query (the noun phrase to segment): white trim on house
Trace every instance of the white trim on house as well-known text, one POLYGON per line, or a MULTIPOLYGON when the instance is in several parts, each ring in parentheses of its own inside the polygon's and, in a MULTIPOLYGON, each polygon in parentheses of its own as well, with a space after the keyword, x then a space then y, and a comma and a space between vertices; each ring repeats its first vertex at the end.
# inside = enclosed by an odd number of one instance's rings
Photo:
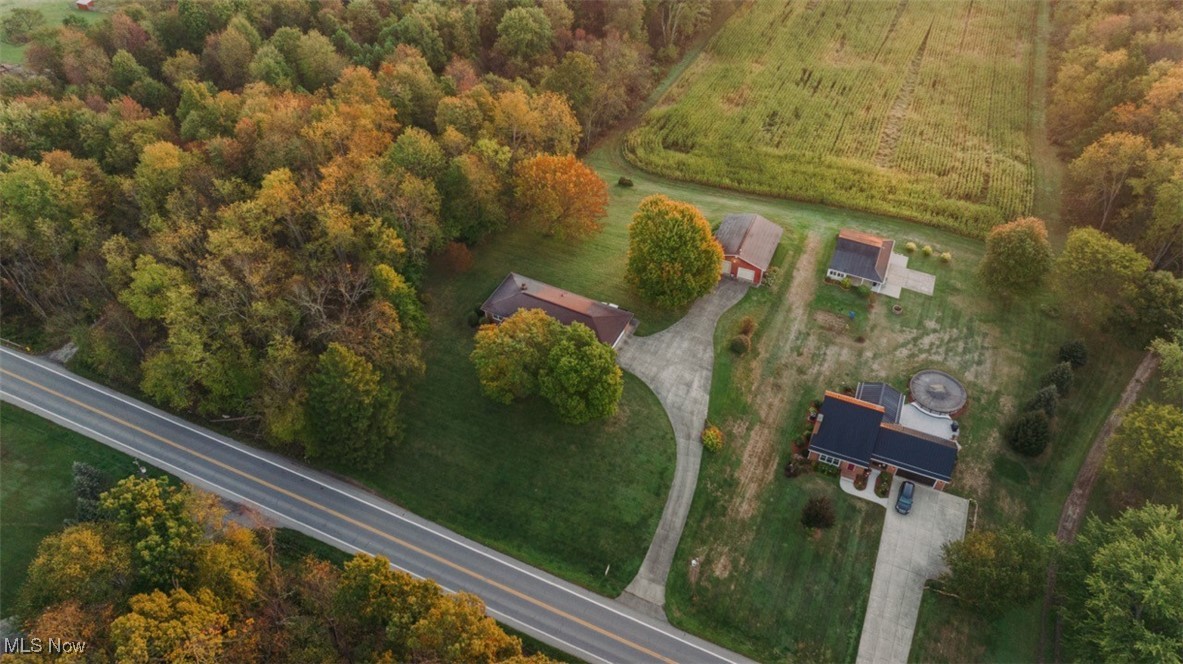
POLYGON ((854 275, 832 269, 827 269, 827 277, 839 281, 848 278, 853 286, 868 285, 873 292, 880 292, 884 285, 884 282, 877 282, 854 275))
POLYGON ((843 459, 819 452, 817 452, 819 461, 840 468, 842 463, 846 463, 847 461, 843 459))

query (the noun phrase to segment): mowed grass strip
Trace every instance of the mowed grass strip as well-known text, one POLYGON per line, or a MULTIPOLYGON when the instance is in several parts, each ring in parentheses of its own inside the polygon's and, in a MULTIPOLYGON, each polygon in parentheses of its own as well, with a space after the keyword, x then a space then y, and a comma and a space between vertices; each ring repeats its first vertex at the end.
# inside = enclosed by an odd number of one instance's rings
POLYGON ((0 407, 0 616, 8 616, 16 609, 15 602, 39 543, 45 536, 62 528, 65 520, 75 516, 72 466, 75 461, 85 462, 99 469, 114 480, 135 473, 136 469, 131 457, 50 422, 36 415, 4 403, 0 407))
POLYGON ((981 237, 992 225, 1029 212, 1034 198, 1034 173, 1027 131, 1035 13, 1040 3, 1009 3, 998 0, 915 0, 911 2, 785 3, 770 1, 753 2, 740 8, 625 140, 625 156, 639 167, 668 177, 897 216, 981 237))

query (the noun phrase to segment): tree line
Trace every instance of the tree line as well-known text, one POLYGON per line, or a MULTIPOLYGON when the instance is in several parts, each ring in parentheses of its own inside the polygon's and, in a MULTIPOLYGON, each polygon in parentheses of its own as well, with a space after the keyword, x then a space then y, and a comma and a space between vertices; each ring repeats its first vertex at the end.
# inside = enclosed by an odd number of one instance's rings
POLYGON ((1090 516, 1078 537, 1070 543, 1058 543, 1052 538, 1043 538, 1016 526, 971 531, 964 539, 944 545, 944 558, 950 569, 937 582, 942 591, 953 595, 959 604, 991 619, 1044 595, 1048 564, 1057 565, 1055 609, 1065 628, 1062 640, 1069 661, 1178 661, 1183 653, 1183 524, 1177 507, 1151 504, 1127 510, 1109 521, 1090 516))
POLYGON ((18 599, 21 623, 27 637, 86 641, 85 653, 64 656, 45 654, 5 655, 14 661, 143 662, 505 662, 541 664, 552 661, 544 656, 523 654, 521 640, 505 633, 487 614, 483 602, 473 594, 446 594, 434 581, 416 579, 392 568, 388 560, 359 553, 341 565, 308 555, 297 561, 284 561, 274 529, 248 527, 231 518, 215 496, 172 484, 167 478, 128 477, 113 484, 94 468, 76 462, 74 469, 78 519, 41 541, 18 599))
POLYGON ((1183 107, 1179 104, 1183 85, 1183 7, 1170 0, 1146 0, 1128 3, 1054 2, 1052 45, 1055 69, 1048 107, 1049 134, 1063 158, 1069 161, 1063 192, 1064 214, 1072 224, 1094 226, 1138 247, 1156 269, 1183 270, 1183 107))
POLYGON ((997 226, 987 236, 985 254, 979 268, 982 283, 991 294, 1002 299, 1029 296, 1048 285, 1059 297, 1053 315, 1065 314, 1087 327, 1108 330, 1131 345, 1143 347, 1157 339, 1169 339, 1183 328, 1183 280, 1165 269, 1155 269, 1151 261, 1133 245, 1121 241, 1095 228, 1078 228, 1071 231, 1059 256, 1054 255, 1043 220, 1027 217, 997 226))
POLYGON ((470 246, 513 223, 528 224, 547 234, 581 239, 598 230, 607 197, 605 184, 573 154, 624 114, 652 87, 655 52, 667 61, 710 17, 710 5, 700 0, 581 2, 396 3, 385 0, 325 1, 161 0, 124 4, 95 24, 40 25, 35 12, 4 26, 5 39, 27 41, 25 71, 0 77, 0 201, 0 285, 6 299, 5 334, 47 344, 73 339, 81 365, 168 407, 226 420, 280 448, 353 465, 373 465, 399 433, 401 396, 423 371, 424 306, 418 290, 430 257, 443 251, 464 261, 470 246))

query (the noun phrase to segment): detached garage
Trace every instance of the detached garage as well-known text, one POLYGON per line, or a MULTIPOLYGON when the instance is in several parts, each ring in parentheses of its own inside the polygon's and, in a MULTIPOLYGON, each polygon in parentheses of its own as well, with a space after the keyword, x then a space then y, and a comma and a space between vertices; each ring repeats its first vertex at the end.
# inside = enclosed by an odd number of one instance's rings
POLYGON ((716 237, 723 249, 724 257, 721 267, 721 273, 741 281, 759 285, 771 263, 783 233, 783 229, 760 215, 752 213, 727 215, 716 233, 716 237))

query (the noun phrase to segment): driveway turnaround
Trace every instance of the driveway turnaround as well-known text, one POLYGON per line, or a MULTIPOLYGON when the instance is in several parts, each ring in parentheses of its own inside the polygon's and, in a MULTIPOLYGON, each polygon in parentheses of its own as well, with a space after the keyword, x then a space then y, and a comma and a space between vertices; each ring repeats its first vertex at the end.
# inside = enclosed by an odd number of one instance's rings
POLYGON ((940 550, 944 543, 961 539, 964 535, 969 502, 965 499, 917 485, 911 513, 903 517, 893 509, 902 482, 897 479, 894 484, 882 532, 857 658, 858 664, 903 664, 908 658, 925 582, 940 575, 944 568, 940 550))
POLYGON ((713 292, 696 301, 684 318, 662 332, 644 337, 633 337, 619 350, 619 360, 622 367, 642 379, 657 395, 668 415, 676 435, 677 457, 674 480, 656 533, 640 569, 620 599, 631 606, 652 616, 664 619, 665 585, 694 496, 702 454, 701 437, 708 411, 714 352, 714 329, 721 315, 741 299, 748 289, 748 284, 724 278, 713 292))
POLYGON ((76 376, 47 361, 0 348, 0 398, 135 457, 234 502, 250 506, 286 525, 347 552, 364 552, 387 557, 397 567, 418 576, 436 579, 446 590, 474 592, 484 600, 492 617, 587 662, 700 662, 707 664, 748 660, 610 600, 502 555, 351 485, 280 456, 251 448, 76 376))

